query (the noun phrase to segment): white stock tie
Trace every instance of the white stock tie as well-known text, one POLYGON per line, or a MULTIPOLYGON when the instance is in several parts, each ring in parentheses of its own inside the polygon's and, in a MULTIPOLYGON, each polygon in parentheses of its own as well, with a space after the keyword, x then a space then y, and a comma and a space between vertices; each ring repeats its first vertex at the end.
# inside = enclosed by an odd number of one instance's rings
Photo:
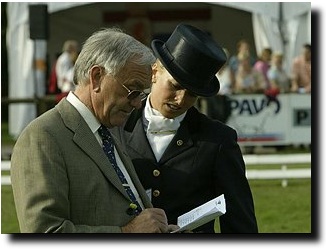
POLYGON ((148 97, 144 111, 144 116, 148 123, 146 134, 153 151, 155 155, 157 161, 159 161, 164 152, 176 133, 179 127, 180 127, 180 123, 183 119, 187 113, 185 113, 179 116, 174 119, 170 119, 166 118, 159 112, 151 108, 148 97))

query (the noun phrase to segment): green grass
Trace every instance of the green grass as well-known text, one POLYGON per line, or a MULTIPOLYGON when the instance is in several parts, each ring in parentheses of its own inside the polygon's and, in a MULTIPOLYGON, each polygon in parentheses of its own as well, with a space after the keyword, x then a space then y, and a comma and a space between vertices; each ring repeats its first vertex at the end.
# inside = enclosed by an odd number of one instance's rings
POLYGON ((9 133, 8 129, 9 131, 8 123, 6 122, 2 122, 1 125, 1 145, 13 145, 15 143, 15 139, 11 136, 10 137, 9 133))
MULTIPOLYGON (((252 180, 249 182, 252 190, 255 206, 256 216, 260 233, 311 233, 311 181, 307 179, 307 180, 288 180, 288 186, 284 188, 281 185, 281 180, 252 180)), ((12 233, 19 233, 19 228, 14 205, 11 186, 2 186, 1 191, 1 230, 3 234, 12 233)), ((218 225, 216 230, 219 231, 218 225)))
POLYGON ((14 233, 18 233, 20 232, 15 208, 14 203, 11 186, 1 186, 1 233, 3 234, 14 233))
MULTIPOLYGON (((260 165, 248 165, 250 164, 246 165, 246 170, 258 170, 281 169, 282 167, 283 166, 278 164, 276 165, 272 164, 260 165)), ((301 164, 286 164, 286 168, 289 169, 298 169, 307 168, 311 168, 311 164, 310 163, 308 164, 305 163, 301 164)))
MULTIPOLYGON (((249 182, 252 190, 255 206, 256 216, 260 233, 311 233, 311 181, 310 180, 288 180, 288 185, 285 189, 281 185, 281 180, 252 180, 249 182)), ((1 233, 5 234, 10 233, 19 233, 19 228, 13 199, 11 186, 1 186, 1 233)), ((8 123, 2 121, 1 126, 1 145, 13 145, 15 141, 8 133, 8 123)), ((299 153, 310 153, 310 148, 300 147, 285 146, 278 149, 278 154, 299 153)), ((247 165, 246 169, 280 169, 281 165, 247 165)), ((288 165, 288 168, 306 168, 312 166, 309 164, 298 164, 294 165, 288 165)), ((2 171, 1 175, 10 175, 9 171, 2 171)), ((215 229, 219 231, 218 224, 215 229)))
POLYGON ((250 183, 255 205, 255 210, 260 233, 311 233, 311 180, 288 180, 288 186, 284 188, 281 185, 281 180, 269 180, 264 181, 256 180, 251 180, 250 183))
MULTIPOLYGON (((281 180, 251 180, 249 181, 253 195, 255 206, 256 216, 260 233, 311 233, 311 180, 306 180, 288 180, 288 185, 285 189, 281 185, 281 180)), ((1 233, 5 234, 12 233, 19 233, 19 227, 14 204, 11 186, 1 186, 1 233)), ((15 142, 13 138, 8 135, 8 123, 1 123, 1 145, 13 145, 15 142)), ((286 147, 278 151, 279 154, 294 153, 308 153, 311 151, 308 148, 286 147)), ((246 169, 280 169, 281 165, 247 165, 246 169)), ((309 164, 298 164, 294 165, 288 165, 288 168, 306 168, 312 166, 309 164)), ((2 171, 1 175, 10 175, 10 171, 2 171)), ((215 230, 219 231, 218 223, 215 230)))

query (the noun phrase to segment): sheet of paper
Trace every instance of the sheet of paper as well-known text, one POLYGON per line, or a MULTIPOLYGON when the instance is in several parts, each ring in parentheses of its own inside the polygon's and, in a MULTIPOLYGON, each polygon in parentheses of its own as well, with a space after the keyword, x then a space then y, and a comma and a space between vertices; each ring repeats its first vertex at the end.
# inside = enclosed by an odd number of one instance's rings
POLYGON ((219 196, 196 208, 178 217, 177 224, 180 228, 178 230, 171 232, 173 233, 180 232, 186 230, 192 230, 226 213, 226 208, 224 196, 223 194, 219 196))

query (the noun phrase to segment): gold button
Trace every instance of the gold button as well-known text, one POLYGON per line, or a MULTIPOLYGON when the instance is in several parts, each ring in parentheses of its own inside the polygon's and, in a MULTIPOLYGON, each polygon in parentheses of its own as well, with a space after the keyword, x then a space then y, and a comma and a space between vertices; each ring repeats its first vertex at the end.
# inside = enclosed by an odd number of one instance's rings
POLYGON ((153 172, 153 175, 156 177, 160 175, 160 171, 155 169, 153 172))
POLYGON ((158 190, 154 190, 153 192, 153 196, 156 197, 158 197, 160 195, 160 191, 158 190))
POLYGON ((177 143, 178 147, 179 146, 183 145, 183 141, 182 140, 178 140, 177 143))

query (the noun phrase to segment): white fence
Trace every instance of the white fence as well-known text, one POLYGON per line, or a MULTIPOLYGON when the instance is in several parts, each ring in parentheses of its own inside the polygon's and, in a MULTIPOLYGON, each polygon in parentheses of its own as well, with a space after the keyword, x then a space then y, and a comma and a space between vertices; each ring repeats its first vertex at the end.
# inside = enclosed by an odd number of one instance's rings
POLYGON ((287 154, 283 155, 245 155, 244 158, 246 165, 266 165, 279 164, 281 165, 280 169, 249 169, 245 172, 248 179, 282 179, 282 186, 286 187, 288 183, 287 179, 294 179, 311 178, 311 168, 304 168, 288 169, 287 165, 291 164, 295 164, 306 163, 311 164, 311 154, 287 154))
MULTIPOLYGON (((11 183, 10 176, 6 175, 1 175, 1 185, 11 185, 11 183)), ((1 171, 9 171, 10 169, 10 161, 1 161, 1 171)))
MULTIPOLYGON (((249 180, 254 179, 282 179, 282 186, 287 186, 287 179, 311 178, 311 168, 288 169, 286 165, 292 164, 307 163, 311 164, 311 154, 286 154, 284 155, 243 155, 246 165, 268 165, 277 164, 281 165, 280 169, 249 169, 246 171, 246 175, 249 180)), ((10 171, 10 161, 1 161, 1 171, 10 171)), ((1 185, 11 185, 10 176, 1 176, 1 185)))
POLYGON ((244 160, 247 166, 248 165, 257 165, 262 164, 260 165, 269 164, 292 164, 307 163, 311 163, 311 155, 310 153, 307 153, 303 154, 287 154, 279 155, 281 154, 265 155, 244 155, 244 160))

